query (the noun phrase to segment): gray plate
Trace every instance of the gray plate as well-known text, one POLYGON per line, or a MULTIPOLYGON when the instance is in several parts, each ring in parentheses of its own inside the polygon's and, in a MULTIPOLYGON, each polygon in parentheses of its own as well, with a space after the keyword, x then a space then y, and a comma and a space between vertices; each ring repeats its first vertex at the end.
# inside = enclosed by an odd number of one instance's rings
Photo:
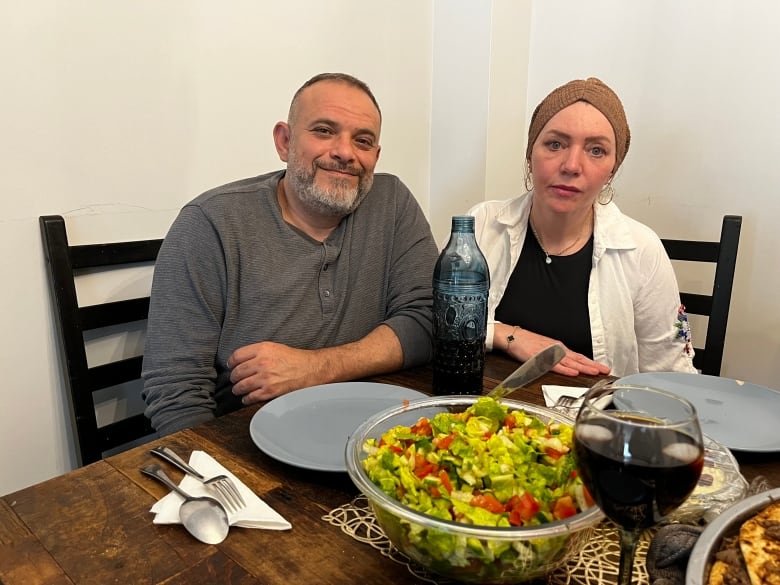
POLYGON ((707 527, 700 536, 691 553, 686 572, 686 585, 704 585, 708 583, 709 572, 714 555, 717 551, 723 538, 730 535, 746 520, 760 511, 768 505, 780 499, 780 487, 745 499, 727 509, 711 523, 707 527))
POLYGON ((405 401, 428 397, 424 394, 404 387, 368 382, 344 382, 310 387, 291 392, 274 399, 258 410, 250 421, 250 434, 253 441, 261 451, 273 458, 291 465, 312 470, 346 472, 345 457, 345 447, 350 434, 367 418, 387 408, 400 405, 405 401))
POLYGON ((690 401, 696 408, 703 432, 715 440, 733 450, 753 452, 780 452, 780 435, 777 431, 777 414, 780 410, 780 392, 763 386, 721 377, 674 372, 636 373, 622 378, 618 382, 655 387, 674 393, 690 401))

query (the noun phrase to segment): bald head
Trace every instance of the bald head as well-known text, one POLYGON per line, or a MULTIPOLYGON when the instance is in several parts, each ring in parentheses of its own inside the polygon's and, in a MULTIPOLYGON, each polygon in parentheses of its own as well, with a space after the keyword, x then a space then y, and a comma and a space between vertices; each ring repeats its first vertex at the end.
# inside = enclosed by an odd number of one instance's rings
POLYGON ((327 81, 331 82, 340 83, 353 87, 361 91, 368 96, 378 113, 381 123, 381 110, 375 97, 366 83, 348 74, 342 73, 322 73, 313 77, 304 83, 296 92, 293 97, 288 114, 288 125, 293 126, 297 118, 301 94, 308 88, 318 83, 327 81))

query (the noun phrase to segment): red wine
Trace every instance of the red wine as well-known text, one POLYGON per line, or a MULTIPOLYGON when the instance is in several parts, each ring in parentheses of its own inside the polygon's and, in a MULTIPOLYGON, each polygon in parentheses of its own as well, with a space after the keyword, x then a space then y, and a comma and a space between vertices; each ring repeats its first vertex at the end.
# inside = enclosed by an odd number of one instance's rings
MULTIPOLYGON (((640 426, 621 429, 631 435, 620 435, 601 421, 579 423, 575 428, 574 451, 583 480, 598 505, 610 519, 630 530, 651 527, 674 510, 687 498, 696 486, 703 467, 703 449, 688 435, 674 429, 640 426)), ((644 423, 650 422, 634 415, 623 415, 624 418, 644 423)), ((612 416, 622 416, 613 411, 612 416)))

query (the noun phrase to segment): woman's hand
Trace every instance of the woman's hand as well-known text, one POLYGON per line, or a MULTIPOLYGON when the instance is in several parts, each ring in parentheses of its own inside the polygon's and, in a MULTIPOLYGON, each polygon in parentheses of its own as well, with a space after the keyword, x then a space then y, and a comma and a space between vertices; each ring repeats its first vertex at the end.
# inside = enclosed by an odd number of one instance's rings
MULTIPOLYGON (((494 329, 494 348, 502 349, 509 355, 519 361, 525 362, 532 356, 552 344, 561 342, 555 339, 520 328, 497 323, 494 329), (514 338, 511 343, 506 339, 510 334, 514 338)), ((572 351, 564 345, 566 353, 563 359, 551 370, 562 375, 575 376, 580 374, 593 375, 605 375, 610 373, 610 368, 606 365, 591 359, 582 354, 572 351)))

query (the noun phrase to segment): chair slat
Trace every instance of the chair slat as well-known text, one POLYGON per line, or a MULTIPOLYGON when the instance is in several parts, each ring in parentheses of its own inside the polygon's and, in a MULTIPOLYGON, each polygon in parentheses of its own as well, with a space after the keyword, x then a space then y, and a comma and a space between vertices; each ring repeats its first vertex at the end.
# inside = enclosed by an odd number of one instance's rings
POLYGON ((150 420, 142 414, 138 414, 133 416, 110 423, 98 429, 98 443, 103 451, 108 451, 129 442, 136 440, 141 437, 154 433, 150 420))
POLYGON ((694 241, 663 239, 662 242, 670 258, 676 260, 702 262, 717 262, 719 254, 720 242, 694 241))
POLYGON ((72 268, 77 270, 143 262, 150 262, 155 261, 163 239, 144 240, 103 244, 74 245, 70 248, 72 268))
POLYGON ((684 305, 688 313, 700 315, 710 315, 712 308, 712 295, 707 295, 681 292, 680 295, 682 304, 684 305))
POLYGON ((80 308, 80 316, 82 327, 85 331, 143 320, 147 318, 150 300, 148 296, 139 298, 86 306, 80 308))
POLYGON ((141 377, 142 361, 142 356, 135 356, 93 367, 88 370, 88 380, 85 385, 90 392, 96 392, 96 391, 132 381, 141 377))

